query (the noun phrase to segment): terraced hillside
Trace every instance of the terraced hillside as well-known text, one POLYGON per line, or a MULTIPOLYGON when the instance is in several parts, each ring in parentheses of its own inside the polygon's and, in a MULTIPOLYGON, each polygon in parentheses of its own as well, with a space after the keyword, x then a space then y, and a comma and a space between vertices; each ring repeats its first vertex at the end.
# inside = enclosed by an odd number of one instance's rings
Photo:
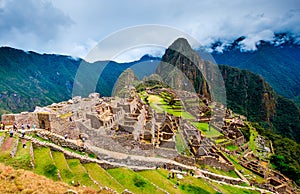
MULTIPOLYGON (((232 185, 201 177, 201 172, 196 171, 194 176, 189 175, 189 173, 179 171, 175 173, 175 178, 170 177, 170 170, 160 168, 151 170, 135 171, 125 167, 105 169, 96 163, 83 163, 76 157, 71 158, 59 151, 55 151, 49 147, 39 146, 35 143, 39 141, 41 146, 44 141, 26 135, 24 139, 20 138, 18 134, 14 134, 14 137, 9 137, 9 133, 1 131, 0 134, 0 162, 12 166, 16 169, 26 169, 55 181, 53 184, 57 184, 62 181, 68 184, 71 189, 80 186, 90 188, 89 192, 93 193, 101 190, 101 193, 110 193, 111 190, 104 189, 108 187, 121 194, 126 189, 135 193, 223 193, 260 193, 254 190, 248 190, 253 188, 246 186, 245 187, 232 185), (176 174, 182 174, 183 176, 178 176, 176 179, 176 174)), ((19 191, 25 190, 25 187, 20 187, 19 191)), ((81 155, 74 151, 74 155, 81 155)))

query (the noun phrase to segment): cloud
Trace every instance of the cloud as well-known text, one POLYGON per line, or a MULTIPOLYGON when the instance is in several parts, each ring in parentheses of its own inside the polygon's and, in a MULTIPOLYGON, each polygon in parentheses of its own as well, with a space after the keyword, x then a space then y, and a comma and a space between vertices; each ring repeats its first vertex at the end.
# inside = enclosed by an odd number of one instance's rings
MULTIPOLYGON (((155 0, 148 2, 137 0, 125 1, 109 0, 111 1, 97 0, 76 1, 76 3, 72 0, 46 0, 42 1, 26 0, 19 1, 15 0, 2 0, 0 4, 0 41, 1 45, 5 45, 42 52, 66 54, 74 56, 84 57, 97 43, 118 30, 132 26, 148 24, 153 24, 166 25, 177 28, 189 34, 197 39, 202 45, 207 46, 214 42, 219 40, 226 44, 230 43, 238 37, 245 36, 242 46, 243 50, 251 50, 255 49, 256 42, 260 39, 265 39, 270 40, 272 35, 279 32, 291 32, 299 41, 300 31, 300 23, 299 19, 300 7, 298 0, 253 0, 249 1, 237 0, 205 0, 197 1, 167 0, 163 1, 155 0)), ((218 49, 222 50, 222 46, 218 49)))
POLYGON ((74 23, 69 16, 65 14, 60 10, 54 7, 52 3, 48 1, 44 1, 26 0, 22 1, 12 0, 2 0, 0 6, 0 40, 1 44, 5 45, 9 45, 26 48, 37 48, 37 50, 43 50, 42 48, 43 46, 47 47, 47 44, 51 43, 51 41, 56 41, 58 36, 62 33, 64 28, 66 28, 74 23))

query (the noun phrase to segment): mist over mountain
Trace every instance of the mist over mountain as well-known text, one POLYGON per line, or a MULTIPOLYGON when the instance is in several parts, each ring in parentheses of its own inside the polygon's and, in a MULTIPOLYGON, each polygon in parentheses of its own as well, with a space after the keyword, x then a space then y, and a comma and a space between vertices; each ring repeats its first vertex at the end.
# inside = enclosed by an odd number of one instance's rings
POLYGON ((260 41, 257 45, 257 50, 244 52, 241 47, 241 42, 243 41, 243 37, 241 37, 232 43, 225 45, 219 42, 212 46, 213 51, 212 54, 217 63, 228 65, 242 69, 247 69, 262 76, 272 87, 277 93, 285 97, 296 100, 299 107, 300 85, 300 47, 292 37, 280 34, 281 36, 277 35, 273 42, 268 42, 260 41))

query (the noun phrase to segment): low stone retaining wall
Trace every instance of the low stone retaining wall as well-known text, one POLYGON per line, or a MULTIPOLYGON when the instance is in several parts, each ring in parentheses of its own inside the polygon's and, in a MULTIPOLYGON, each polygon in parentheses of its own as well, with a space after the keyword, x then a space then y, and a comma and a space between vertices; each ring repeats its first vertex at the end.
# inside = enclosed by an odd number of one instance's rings
POLYGON ((196 159, 196 163, 202 165, 207 165, 222 169, 223 170, 229 172, 227 171, 234 170, 234 165, 229 164, 221 162, 216 158, 212 156, 204 156, 200 158, 198 158, 196 159))

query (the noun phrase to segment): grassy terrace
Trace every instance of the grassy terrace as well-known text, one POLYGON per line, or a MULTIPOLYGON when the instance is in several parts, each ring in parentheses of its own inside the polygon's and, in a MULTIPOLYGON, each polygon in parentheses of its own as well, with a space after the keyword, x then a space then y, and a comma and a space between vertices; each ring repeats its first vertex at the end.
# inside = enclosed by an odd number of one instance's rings
POLYGON ((214 127, 210 127, 210 130, 209 127, 208 123, 195 122, 191 122, 194 126, 200 130, 206 137, 210 138, 217 137, 222 135, 222 133, 221 133, 216 129, 214 127))
POLYGON ((204 165, 204 168, 211 172, 222 175, 231 177, 235 178, 239 178, 239 177, 234 171, 230 171, 228 172, 215 168, 212 167, 208 165, 204 165))
POLYGON ((164 99, 157 95, 147 95, 149 96, 148 98, 151 108, 152 108, 158 112, 158 113, 162 113, 164 111, 168 113, 172 114, 175 116, 180 116, 185 119, 194 119, 194 117, 190 114, 185 111, 181 108, 180 107, 182 106, 175 105, 175 107, 172 106, 167 104, 168 103, 164 101, 164 99))
POLYGON ((71 171, 65 158, 63 153, 62 152, 52 151, 52 154, 54 162, 58 169, 60 173, 60 175, 63 181, 69 184, 71 184, 72 181, 74 176, 75 176, 71 171))
POLYGON ((14 158, 11 157, 10 153, 12 150, 18 137, 16 136, 12 138, 10 138, 7 136, 3 142, 1 149, 0 162, 13 167, 17 169, 21 169, 20 168, 28 170, 32 169, 32 167, 30 161, 30 155, 29 151, 30 147, 30 142, 26 142, 26 148, 23 148, 22 145, 22 141, 20 138, 19 140, 16 154, 14 158), (6 144, 10 141, 11 141, 11 144, 9 144, 9 147, 3 145, 6 144))
POLYGON ((71 171, 74 175, 73 179, 75 184, 80 183, 80 185, 84 185, 95 189, 99 189, 99 187, 90 179, 89 175, 86 170, 80 162, 79 159, 67 159, 68 166, 70 167, 71 171))
POLYGON ((178 152, 182 154, 187 156, 191 156, 193 154, 190 151, 188 146, 184 140, 182 134, 179 132, 177 132, 175 137, 176 143, 176 148, 178 152))
POLYGON ((147 194, 158 193, 163 193, 163 191, 157 188, 153 185, 146 179, 142 176, 129 169, 123 168, 116 168, 114 169, 108 169, 107 172, 112 176, 120 183, 126 188, 131 191, 135 193, 143 193, 147 194))
POLYGON ((246 189, 234 187, 233 186, 220 184, 213 182, 210 183, 213 185, 219 190, 223 193, 238 194, 258 194, 261 192, 246 189))
POLYGON ((21 138, 18 143, 18 146, 16 154, 14 158, 10 158, 9 164, 10 165, 17 169, 21 169, 30 170, 32 169, 30 151, 31 142, 27 141, 26 143, 24 142, 26 145, 25 149, 24 147, 23 149, 23 144, 21 138))
POLYGON ((50 148, 42 147, 35 147, 34 151, 34 155, 35 167, 34 172, 41 175, 44 175, 49 178, 53 180, 58 180, 58 173, 57 168, 54 163, 50 155, 51 153, 50 148))
POLYGON ((209 193, 217 193, 208 182, 202 179, 198 179, 190 176, 185 176, 183 179, 179 180, 179 186, 180 187, 176 188, 174 186, 178 181, 176 178, 172 179, 172 178, 169 179, 167 178, 169 171, 163 169, 160 169, 156 170, 150 170, 138 172, 141 175, 156 185, 170 193, 179 193, 183 194, 198 193, 204 194, 209 193))
POLYGON ((111 188, 115 190, 120 193, 122 193, 123 190, 124 192, 125 187, 123 186, 118 182, 109 174, 97 164, 95 163, 86 163, 88 164, 83 164, 83 165, 93 179, 98 182, 100 186, 106 186, 111 188))

